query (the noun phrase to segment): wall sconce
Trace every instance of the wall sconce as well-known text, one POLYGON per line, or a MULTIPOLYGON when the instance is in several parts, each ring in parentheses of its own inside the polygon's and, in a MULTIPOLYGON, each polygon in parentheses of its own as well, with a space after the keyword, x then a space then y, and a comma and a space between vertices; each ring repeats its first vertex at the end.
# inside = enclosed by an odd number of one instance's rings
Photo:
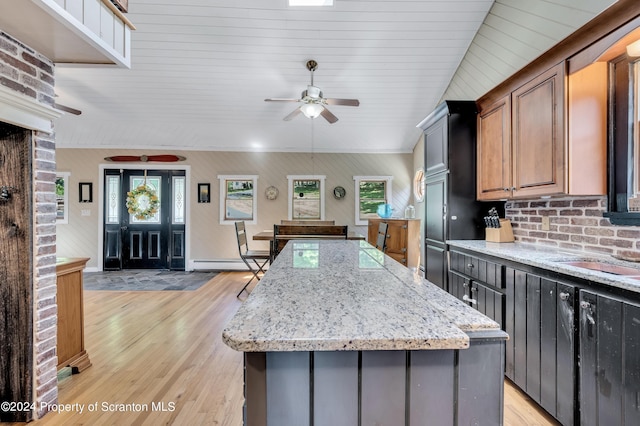
POLYGON ((626 49, 627 51, 628 56, 633 57, 640 57, 640 40, 638 40, 628 45, 626 49))
POLYGON ((90 182, 83 182, 79 183, 79 202, 82 203, 91 203, 92 201, 92 183, 90 182))
POLYGON ((209 203, 210 201, 210 184, 208 183, 199 183, 198 186, 198 203, 209 203))

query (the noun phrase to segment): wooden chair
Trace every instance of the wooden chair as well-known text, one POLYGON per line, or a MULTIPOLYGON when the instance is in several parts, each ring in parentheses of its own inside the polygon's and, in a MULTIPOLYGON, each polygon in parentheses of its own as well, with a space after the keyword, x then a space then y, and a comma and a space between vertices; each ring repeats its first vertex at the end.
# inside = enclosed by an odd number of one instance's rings
POLYGON ((289 240, 296 239, 347 239, 348 235, 348 225, 276 225, 274 227, 274 237, 272 249, 272 261, 279 254, 289 240))
POLYGON ((388 236, 387 231, 388 233, 388 223, 383 222, 379 222, 378 230, 375 247, 380 250, 380 251, 385 252, 386 248, 386 241, 388 236))
POLYGON ((249 250, 244 221, 239 221, 235 223, 238 246, 240 257, 247 266, 253 275, 237 295, 238 298, 251 282, 254 278, 260 281, 259 272, 265 273, 264 267, 271 259, 271 253, 267 250, 249 250))
POLYGON ((281 225, 335 225, 335 220, 281 220, 281 225))

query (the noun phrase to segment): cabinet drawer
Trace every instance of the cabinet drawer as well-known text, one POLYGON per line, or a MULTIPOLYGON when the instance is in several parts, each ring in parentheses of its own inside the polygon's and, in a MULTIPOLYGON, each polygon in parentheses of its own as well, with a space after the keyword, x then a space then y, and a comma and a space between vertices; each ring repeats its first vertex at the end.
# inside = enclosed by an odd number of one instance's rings
POLYGON ((465 254, 454 251, 450 251, 450 269, 486 284, 500 289, 504 289, 504 283, 502 271, 503 266, 499 264, 470 255, 465 254))

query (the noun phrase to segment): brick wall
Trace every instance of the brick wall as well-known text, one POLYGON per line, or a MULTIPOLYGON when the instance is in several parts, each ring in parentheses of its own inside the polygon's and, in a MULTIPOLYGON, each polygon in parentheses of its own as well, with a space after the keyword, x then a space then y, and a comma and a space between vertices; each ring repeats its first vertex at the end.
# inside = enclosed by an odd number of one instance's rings
POLYGON ((586 197, 572 198, 525 200, 514 200, 506 203, 506 217, 511 219, 516 240, 521 242, 547 245, 556 247, 610 255, 635 256, 640 255, 640 227, 612 225, 608 219, 603 217, 606 207, 607 201, 606 197, 586 197), (542 220, 545 215, 549 217, 550 226, 548 231, 542 229, 542 220))
MULTIPOLYGON (((33 260, 34 354, 34 398, 36 405, 34 416, 39 417, 46 413, 48 405, 57 402, 57 363, 56 344, 57 322, 56 287, 56 213, 55 181, 56 175, 55 150, 55 134, 34 131, 32 136, 33 218, 33 260)), ((54 65, 50 60, 0 30, 0 84, 46 105, 52 105, 54 101, 54 65)))

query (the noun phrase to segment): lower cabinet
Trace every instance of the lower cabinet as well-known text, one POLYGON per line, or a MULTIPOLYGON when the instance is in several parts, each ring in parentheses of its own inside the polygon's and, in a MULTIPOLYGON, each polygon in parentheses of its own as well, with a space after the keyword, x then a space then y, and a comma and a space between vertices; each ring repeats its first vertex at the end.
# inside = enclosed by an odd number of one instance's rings
POLYGON ((579 290, 579 330, 580 374, 579 378, 580 396, 580 425, 638 425, 640 421, 640 304, 586 290, 579 290))
POLYGON ((640 296, 606 288, 585 280, 488 256, 451 249, 449 253, 449 292, 500 323, 509 336, 505 346, 505 375, 546 411, 563 425, 602 426, 627 426, 640 425, 640 296))
POLYGON ((502 271, 502 265, 473 256, 453 251, 449 251, 450 258, 449 293, 474 307, 485 315, 497 322, 504 331, 504 301, 502 271))
POLYGON ((534 274, 507 267, 505 271, 506 296, 505 313, 505 330, 510 337, 506 344, 506 375, 544 409, 564 425, 573 425, 575 421, 575 401, 576 395, 575 376, 575 339, 576 333, 574 317, 576 289, 573 284, 543 278, 534 274))

